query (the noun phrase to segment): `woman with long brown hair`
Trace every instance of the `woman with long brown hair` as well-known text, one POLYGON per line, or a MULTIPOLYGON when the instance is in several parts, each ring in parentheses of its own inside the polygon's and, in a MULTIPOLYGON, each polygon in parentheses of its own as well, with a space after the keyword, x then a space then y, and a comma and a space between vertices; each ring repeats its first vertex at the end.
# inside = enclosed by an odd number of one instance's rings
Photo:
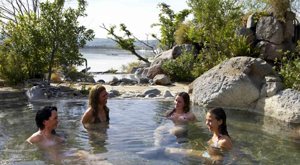
POLYGON ((106 105, 108 97, 105 87, 100 84, 93 86, 90 92, 89 97, 89 106, 82 118, 81 121, 83 124, 90 123, 100 123, 107 122, 110 120, 109 115, 109 109, 106 105))
POLYGON ((174 122, 175 125, 186 125, 188 121, 189 123, 191 120, 191 122, 195 120, 195 116, 191 110, 190 112, 190 97, 188 93, 184 92, 180 92, 176 97, 174 101, 174 109, 172 110, 168 110, 166 113, 166 117, 174 122))

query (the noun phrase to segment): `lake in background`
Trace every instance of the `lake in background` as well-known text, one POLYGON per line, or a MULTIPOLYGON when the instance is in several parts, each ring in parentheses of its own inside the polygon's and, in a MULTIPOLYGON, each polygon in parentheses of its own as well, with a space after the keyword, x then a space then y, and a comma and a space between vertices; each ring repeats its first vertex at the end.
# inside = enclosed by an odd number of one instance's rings
MULTIPOLYGON (((92 68, 88 71, 91 72, 103 72, 112 69, 118 70, 119 73, 122 72, 121 67, 130 63, 131 62, 137 62, 138 58, 134 55, 133 55, 129 52, 124 50, 106 49, 82 49, 79 51, 83 54, 83 58, 87 59, 87 67, 91 67, 92 68)), ((130 78, 129 75, 121 74, 96 74, 98 75, 94 75, 94 78, 97 82, 100 78, 106 82, 113 76, 115 76, 118 78, 130 78)), ((153 53, 152 51, 146 50, 137 50, 137 53, 144 57, 152 57, 153 53)), ((82 66, 76 66, 79 71, 83 69, 85 69, 85 64, 82 66)))

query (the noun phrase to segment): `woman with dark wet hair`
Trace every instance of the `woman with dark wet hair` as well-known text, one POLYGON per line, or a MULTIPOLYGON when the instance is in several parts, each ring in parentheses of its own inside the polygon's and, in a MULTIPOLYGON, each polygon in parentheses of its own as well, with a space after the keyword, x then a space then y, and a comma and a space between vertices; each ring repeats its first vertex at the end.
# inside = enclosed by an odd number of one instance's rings
POLYGON ((35 119, 36 123, 36 124, 39 129, 39 130, 26 140, 27 142, 43 147, 52 146, 63 141, 65 139, 62 137, 57 135, 55 131, 57 127, 57 126, 60 121, 57 114, 57 108, 54 106, 46 106, 37 111, 35 119))

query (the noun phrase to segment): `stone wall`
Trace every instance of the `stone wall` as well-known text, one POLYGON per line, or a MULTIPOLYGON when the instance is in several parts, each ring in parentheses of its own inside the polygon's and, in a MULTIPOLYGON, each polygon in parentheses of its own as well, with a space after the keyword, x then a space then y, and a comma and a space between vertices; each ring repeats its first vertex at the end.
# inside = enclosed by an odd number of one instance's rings
POLYGON ((287 11, 285 18, 285 22, 277 20, 274 16, 271 15, 267 16, 263 16, 257 20, 255 18, 256 13, 250 15, 247 21, 247 25, 248 26, 236 29, 236 35, 248 36, 248 42, 251 42, 253 47, 259 49, 259 58, 264 59, 264 60, 273 64, 273 62, 276 58, 281 59, 283 55, 283 52, 289 51, 294 53, 296 44, 295 35, 295 13, 287 11), (277 51, 282 50, 281 53, 277 51))
POLYGON ((23 91, 21 90, 9 88, 8 87, 6 88, 0 88, 0 107, 5 108, 9 107, 16 106, 26 105, 27 103, 27 99, 23 91))

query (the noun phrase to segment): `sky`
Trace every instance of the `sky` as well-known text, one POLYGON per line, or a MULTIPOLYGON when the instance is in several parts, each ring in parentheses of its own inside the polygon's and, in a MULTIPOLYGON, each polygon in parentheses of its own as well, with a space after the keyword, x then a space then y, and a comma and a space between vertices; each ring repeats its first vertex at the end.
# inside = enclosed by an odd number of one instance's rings
MULTIPOLYGON (((184 9, 187 9, 188 7, 186 0, 88 0, 88 5, 86 11, 88 15, 87 17, 81 18, 79 20, 81 24, 85 26, 89 29, 93 29, 95 33, 95 38, 107 38, 107 31, 106 31, 98 26, 104 24, 107 28, 111 25, 117 25, 118 29, 115 30, 119 32, 119 24, 122 23, 126 24, 128 30, 132 32, 138 39, 146 40, 148 35, 148 39, 152 39, 149 34, 153 33, 159 36, 159 27, 153 28, 149 27, 154 23, 158 23, 158 16, 160 12, 160 8, 157 8, 157 4, 163 2, 169 5, 172 10, 176 13, 184 9)), ((73 3, 69 5, 77 5, 77 1, 74 0, 66 3, 73 3)))

